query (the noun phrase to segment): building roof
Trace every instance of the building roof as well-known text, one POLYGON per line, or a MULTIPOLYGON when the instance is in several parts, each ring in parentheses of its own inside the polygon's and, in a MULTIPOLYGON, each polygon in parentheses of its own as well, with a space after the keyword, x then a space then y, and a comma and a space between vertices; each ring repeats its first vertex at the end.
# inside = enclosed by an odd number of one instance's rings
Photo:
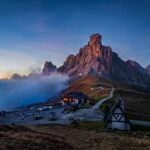
MULTIPOLYGON (((111 120, 111 116, 112 118, 114 111, 117 109, 115 108, 119 108, 121 110, 122 114, 125 118, 125 121, 124 122, 131 124, 127 117, 126 113, 124 111, 121 106, 121 103, 120 98, 122 97, 117 97, 115 104, 113 105, 109 112, 109 114, 105 123, 105 128, 109 122, 114 122, 112 121, 111 120)), ((114 115, 114 117, 115 117, 115 116, 114 115)), ((116 118, 116 120, 117 120, 117 119, 116 118)), ((119 121, 118 120, 118 122, 119 122, 119 121)))

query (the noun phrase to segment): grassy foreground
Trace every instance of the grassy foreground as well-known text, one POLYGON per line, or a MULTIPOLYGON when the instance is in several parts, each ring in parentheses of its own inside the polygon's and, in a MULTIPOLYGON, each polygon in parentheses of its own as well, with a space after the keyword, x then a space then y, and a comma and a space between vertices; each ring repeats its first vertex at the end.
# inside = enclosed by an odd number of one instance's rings
POLYGON ((136 149, 141 150, 149 150, 150 148, 150 130, 148 131, 139 131, 125 132, 115 131, 111 132, 105 131, 103 129, 103 124, 99 122, 79 122, 69 126, 55 125, 47 125, 25 126, 27 127, 19 126, 0 126, 0 149, 3 150, 39 150, 85 150, 83 149, 90 150, 128 150, 132 150, 136 149))

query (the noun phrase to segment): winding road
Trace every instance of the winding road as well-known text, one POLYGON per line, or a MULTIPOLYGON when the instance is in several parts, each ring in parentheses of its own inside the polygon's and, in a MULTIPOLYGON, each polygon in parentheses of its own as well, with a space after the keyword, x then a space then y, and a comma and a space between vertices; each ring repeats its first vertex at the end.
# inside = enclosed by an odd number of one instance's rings
POLYGON ((100 110, 99 108, 104 102, 113 97, 114 89, 115 88, 112 88, 108 97, 102 99, 98 101, 95 105, 90 108, 85 109, 81 109, 74 113, 73 116, 76 118, 80 118, 85 120, 94 121, 98 121, 103 120, 103 114, 100 110))
MULTIPOLYGON (((116 89, 112 88, 108 97, 102 99, 98 101, 95 105, 90 108, 86 109, 81 109, 73 114, 74 117, 77 118, 89 121, 102 121, 103 119, 103 112, 100 111, 99 107, 106 101, 112 98, 113 96, 114 90, 116 89)), ((135 125, 149 126, 150 128, 150 122, 148 121, 134 120, 130 120, 131 123, 135 125)))
MULTIPOLYGON (((3 124, 8 124, 8 125, 13 123, 19 125, 44 124, 67 124, 69 125, 72 121, 73 120, 69 118, 72 118, 81 120, 92 121, 102 121, 103 119, 103 113, 99 108, 104 102, 112 98, 114 93, 115 88, 112 88, 110 92, 108 97, 101 99, 93 106, 89 108, 84 109, 82 108, 77 111, 73 113, 66 114, 62 113, 64 108, 52 109, 46 111, 42 111, 40 114, 42 117, 42 119, 38 120, 34 120, 32 115, 33 113, 30 109, 23 113, 25 113, 25 116, 22 116, 22 112, 8 112, 8 113, 5 118, 1 117, 0 118, 0 125, 3 124), (49 114, 53 111, 54 111, 57 113, 58 119, 54 121, 49 121, 48 118, 49 114)), ((137 120, 130 120, 131 123, 137 125, 150 126, 150 122, 137 120)))

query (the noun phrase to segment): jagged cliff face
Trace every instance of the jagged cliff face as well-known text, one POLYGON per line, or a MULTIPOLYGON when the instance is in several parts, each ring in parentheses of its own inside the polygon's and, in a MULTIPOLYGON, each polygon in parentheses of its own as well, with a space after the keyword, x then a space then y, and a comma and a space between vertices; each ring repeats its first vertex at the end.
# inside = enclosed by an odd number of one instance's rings
POLYGON ((150 75, 150 65, 148 65, 145 69, 148 74, 150 75))
POLYGON ((113 80, 121 81, 122 82, 134 84, 140 86, 147 86, 147 88, 150 84, 150 77, 146 72, 139 64, 134 61, 133 60, 131 64, 131 61, 124 62, 117 54, 113 52, 112 63, 112 69, 110 73, 113 80))
POLYGON ((127 60, 126 63, 130 66, 131 66, 136 70, 137 70, 142 73, 146 73, 146 71, 140 64, 135 61, 131 60, 127 60))
POLYGON ((72 55, 68 56, 66 60, 63 65, 58 69, 60 72, 64 72, 71 76, 80 75, 95 74, 95 73, 100 75, 103 76, 109 76, 109 73, 111 69, 112 59, 112 51, 110 47, 104 46, 102 45, 101 41, 102 37, 98 34, 95 34, 91 36, 89 41, 87 45, 80 49, 78 54, 76 56, 72 55))
POLYGON ((51 63, 46 62, 44 66, 43 73, 48 74, 54 70, 63 73, 67 74, 70 76, 80 76, 87 75, 92 74, 90 75, 95 75, 108 79, 115 80, 128 83, 144 86, 145 85, 150 85, 150 77, 147 72, 150 72, 150 67, 147 67, 147 71, 141 66, 136 62, 131 60, 126 61, 126 62, 121 59, 116 53, 112 52, 111 48, 107 46, 103 46, 102 43, 102 39, 101 35, 97 34, 94 34, 90 36, 90 38, 88 44, 82 47, 77 54, 78 55, 69 55, 66 59, 64 63, 61 67, 57 68, 50 62, 51 63))
POLYGON ((46 75, 50 75, 49 74, 56 71, 57 69, 57 67, 55 65, 54 66, 52 62, 48 61, 46 61, 43 68, 42 73, 46 75))

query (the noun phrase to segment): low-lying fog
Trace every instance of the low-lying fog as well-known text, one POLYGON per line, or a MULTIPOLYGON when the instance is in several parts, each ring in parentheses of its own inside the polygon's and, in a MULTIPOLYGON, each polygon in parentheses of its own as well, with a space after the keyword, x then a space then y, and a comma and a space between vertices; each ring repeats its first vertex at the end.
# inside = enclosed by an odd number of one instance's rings
POLYGON ((0 80, 0 111, 3 110, 9 110, 17 107, 24 106, 35 103, 42 102, 43 102, 56 95, 61 91, 67 86, 68 77, 60 74, 53 74, 49 76, 44 76, 30 77, 22 79, 16 79, 4 80, 0 80))

